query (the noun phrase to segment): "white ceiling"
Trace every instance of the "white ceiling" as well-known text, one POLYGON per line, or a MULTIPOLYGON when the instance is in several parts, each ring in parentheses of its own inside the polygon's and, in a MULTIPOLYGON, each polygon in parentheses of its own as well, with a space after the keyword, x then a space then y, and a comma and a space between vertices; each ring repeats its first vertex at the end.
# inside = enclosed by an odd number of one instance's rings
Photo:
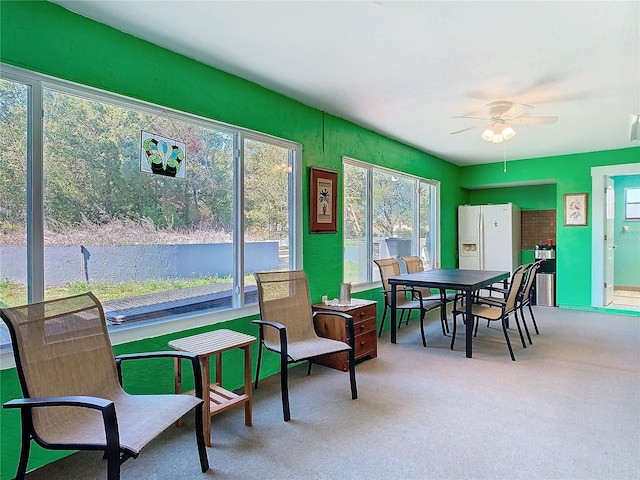
MULTIPOLYGON (((501 161, 504 155, 511 160, 639 146, 640 142, 629 142, 631 114, 640 113, 640 1, 335 1, 95 1, 54 0, 65 8, 248 80, 460 165, 501 161), (458 115, 486 116, 484 106, 499 99, 534 105, 531 115, 559 116, 557 124, 516 126, 517 135, 503 147, 480 140, 481 128, 454 135, 449 133, 475 125, 474 120, 451 118, 458 115)), ((157 64, 156 71, 162 75, 163 67, 157 64)))

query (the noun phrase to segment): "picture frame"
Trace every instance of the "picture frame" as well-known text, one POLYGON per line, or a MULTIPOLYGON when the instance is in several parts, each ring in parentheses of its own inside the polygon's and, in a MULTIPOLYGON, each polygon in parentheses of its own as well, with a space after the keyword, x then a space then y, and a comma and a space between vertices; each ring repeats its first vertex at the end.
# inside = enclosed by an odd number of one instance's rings
POLYGON ((588 193, 571 193, 567 194, 564 194, 563 202, 564 216, 564 226, 586 226, 588 217, 588 193))
POLYGON ((310 233, 337 233, 337 191, 338 171, 311 166, 310 171, 309 204, 310 206, 310 233))

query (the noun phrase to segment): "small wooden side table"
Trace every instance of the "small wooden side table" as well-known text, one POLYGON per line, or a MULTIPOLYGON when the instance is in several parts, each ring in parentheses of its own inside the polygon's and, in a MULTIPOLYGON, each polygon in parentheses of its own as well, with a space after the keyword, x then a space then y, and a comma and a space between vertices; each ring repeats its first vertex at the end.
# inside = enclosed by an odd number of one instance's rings
MULTIPOLYGON (((256 341, 256 337, 226 329, 222 329, 170 341, 168 345, 175 350, 190 352, 197 355, 202 365, 202 376, 204 401, 203 408, 203 425, 205 442, 207 446, 211 447, 211 420, 212 416, 236 405, 244 403, 245 407, 245 425, 252 426, 251 345, 256 341), (239 347, 244 351, 244 393, 239 395, 222 388, 222 352, 239 347), (210 356, 215 356, 216 382, 210 384, 210 356)), ((174 364, 175 388, 176 393, 182 393, 182 373, 180 359, 176 359, 174 364)))
MULTIPOLYGON (((353 298, 350 305, 337 305, 313 304, 312 311, 320 313, 330 311, 345 313, 353 317, 355 340, 355 359, 356 363, 366 358, 377 358, 376 306, 378 302, 353 298)), ((315 327, 318 335, 324 337, 349 343, 346 330, 344 326, 344 320, 336 321, 336 317, 325 316, 316 319, 315 327)), ((317 358, 314 362, 343 371, 348 371, 348 355, 345 351, 317 358)))

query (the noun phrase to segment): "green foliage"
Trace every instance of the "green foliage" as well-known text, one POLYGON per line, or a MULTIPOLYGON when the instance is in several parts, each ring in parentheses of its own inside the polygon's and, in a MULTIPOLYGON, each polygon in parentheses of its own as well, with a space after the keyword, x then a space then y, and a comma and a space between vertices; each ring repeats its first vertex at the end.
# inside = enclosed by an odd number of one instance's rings
MULTIPOLYGON (((176 230, 214 229, 233 232, 233 135, 172 119, 162 115, 156 116, 51 90, 44 90, 44 159, 46 228, 51 231, 64 232, 87 223, 99 225, 118 220, 140 222, 151 220, 157 229, 176 230), (186 144, 186 179, 178 179, 140 172, 140 138, 142 129, 186 144)), ((288 237, 288 149, 260 142, 245 140, 245 183, 246 230, 259 239, 280 239, 288 237)), ((26 123, 27 89, 18 83, 2 80, 0 84, 0 133, 4 147, 0 192, 3 204, 0 210, 0 224, 5 228, 26 228, 26 123)))

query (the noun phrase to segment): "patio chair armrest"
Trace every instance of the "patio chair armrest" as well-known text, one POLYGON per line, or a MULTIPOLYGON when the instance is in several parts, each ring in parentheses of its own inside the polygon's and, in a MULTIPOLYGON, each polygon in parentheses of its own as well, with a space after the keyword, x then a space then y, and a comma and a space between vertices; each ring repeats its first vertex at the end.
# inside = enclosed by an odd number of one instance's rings
POLYGON ((280 351, 281 357, 284 359, 288 358, 287 338, 286 327, 282 324, 278 322, 273 321, 261 320, 253 320, 252 323, 259 325, 259 338, 260 344, 264 344, 264 327, 274 328, 279 331, 280 351))
POLYGON ((256 324, 261 328, 265 326, 269 326, 270 327, 275 328, 278 330, 286 330, 286 327, 282 324, 278 322, 273 321, 259 320, 253 320, 252 323, 256 324))
POLYGON ((177 358, 191 361, 194 376, 195 388, 195 396, 201 399, 203 398, 202 383, 202 376, 201 365, 198 357, 195 353, 175 350, 177 351, 162 351, 122 354, 115 357, 118 376, 121 387, 123 383, 121 363, 125 360, 132 360, 156 358, 177 358))
POLYGON ((3 408, 28 408, 54 406, 76 406, 90 408, 98 410, 104 410, 113 405, 113 401, 99 397, 87 396, 57 396, 55 397, 29 398, 14 399, 3 404, 3 408))
POLYGON ((319 311, 313 312, 314 326, 315 330, 315 321, 317 316, 323 316, 327 315, 341 318, 344 320, 350 347, 353 349, 355 348, 355 333, 353 321, 353 317, 350 315, 343 312, 329 311, 319 311))
POLYGON ((55 397, 29 398, 15 399, 5 403, 3 408, 20 408, 23 424, 30 421, 30 414, 31 408, 37 407, 60 406, 69 406, 89 408, 100 411, 103 421, 105 431, 106 451, 119 452, 120 448, 120 441, 118 424, 114 402, 110 400, 98 397, 88 396, 59 396, 55 397))

